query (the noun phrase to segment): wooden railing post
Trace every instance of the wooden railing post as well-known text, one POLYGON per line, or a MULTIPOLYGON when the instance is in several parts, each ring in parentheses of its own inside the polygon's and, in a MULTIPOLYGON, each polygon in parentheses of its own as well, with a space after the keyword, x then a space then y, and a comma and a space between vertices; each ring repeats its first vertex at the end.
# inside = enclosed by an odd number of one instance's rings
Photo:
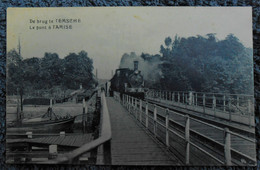
POLYGON ((205 94, 203 94, 203 110, 205 114, 205 106, 206 102, 205 98, 205 94))
POLYGON ((185 132, 186 149, 186 153, 185 160, 186 165, 188 165, 190 162, 190 119, 188 115, 186 117, 185 132))
POLYGON ((48 159, 54 159, 58 156, 57 145, 49 145, 49 154, 48 159))
POLYGON ((125 95, 124 93, 122 97, 124 98, 122 98, 123 100, 123 106, 125 106, 125 95))
POLYGON ((187 98, 187 94, 185 94, 185 106, 187 109, 188 102, 187 98))
POLYGON ((227 128, 225 128, 225 144, 224 148, 225 156, 225 162, 227 166, 228 166, 232 165, 231 160, 231 137, 229 131, 229 129, 227 128))
POLYGON ((233 120, 232 119, 231 114, 231 99, 230 95, 228 101, 229 115, 229 121, 233 120))
POLYGON ((145 110, 145 114, 146 122, 145 124, 147 129, 148 129, 148 117, 149 119, 148 114, 148 102, 146 102, 145 110))
POLYGON ((129 110, 130 99, 128 95, 127 96, 127 108, 128 112, 129 110))
POLYGON ((131 95, 131 103, 132 101, 131 106, 130 112, 134 111, 133 110, 134 104, 134 99, 131 95))
POLYGON ((180 101, 180 93, 178 91, 178 104, 180 101))
POLYGON ((140 98, 140 105, 139 103, 140 112, 139 116, 139 120, 142 124, 142 100, 140 98))
POLYGON ((32 138, 32 134, 34 133, 31 132, 26 132, 27 138, 31 139, 32 138))
POLYGON ((52 97, 50 100, 50 107, 52 110, 52 104, 53 106, 52 101, 52 97))
POLYGON ((226 98, 224 94, 223 99, 223 110, 225 113, 226 109, 226 98))
POLYGON ((154 113, 153 111, 154 119, 154 132, 155 138, 157 136, 156 132, 157 128, 157 107, 158 106, 154 105, 154 113))
POLYGON ((165 91, 162 91, 162 100, 166 99, 165 98, 165 91))
MULTIPOLYGON (((50 106, 49 107, 50 111, 47 113, 49 114, 48 117, 49 115, 52 120, 52 110, 53 112, 52 108, 53 106, 52 101, 52 97, 50 100, 50 106)), ((22 112, 22 111, 21 110, 21 112, 22 112)), ((21 114, 21 113, 20 112, 20 114, 21 114)), ((21 118, 21 115, 20 116, 21 118)))
POLYGON ((213 105, 212 105, 214 112, 214 116, 216 116, 216 98, 214 94, 213 96, 213 105))
POLYGON ((213 93, 212 100, 212 109, 215 109, 216 101, 215 95, 213 93))
POLYGON ((172 95, 172 101, 175 102, 175 92, 173 92, 172 95))
POLYGON ((138 116, 137 115, 137 98, 135 98, 135 102, 134 109, 136 120, 138 116))
POLYGON ((86 107, 85 98, 83 98, 83 109, 82 122, 83 129, 83 133, 85 133, 86 127, 86 112, 85 114, 86 110, 85 111, 86 107))
POLYGON ((169 110, 167 107, 166 111, 166 115, 165 119, 166 123, 166 146, 169 147, 170 146, 169 141, 169 110))
POLYGON ((193 103, 193 94, 191 90, 189 93, 189 105, 192 105, 193 103))
POLYGON ((236 103, 238 108, 239 106, 239 96, 237 94, 237 102, 236 103))
POLYGON ((199 94, 195 93, 195 98, 196 106, 198 105, 197 101, 198 103, 197 99, 198 95, 199 94))
POLYGON ((19 92, 19 90, 17 87, 17 113, 16 118, 17 122, 20 122, 21 121, 20 116, 20 109, 19 102, 20 104, 19 98, 19 94, 18 96, 19 92))
POLYGON ((196 94, 192 93, 192 104, 194 107, 195 103, 195 95, 196 94))
POLYGON ((248 102, 248 113, 249 123, 249 127, 251 127, 251 123, 252 125, 251 120, 251 107, 252 107, 250 99, 249 98, 247 104, 248 102))
POLYGON ((66 135, 65 131, 61 131, 60 134, 61 137, 65 137, 65 133, 66 135))

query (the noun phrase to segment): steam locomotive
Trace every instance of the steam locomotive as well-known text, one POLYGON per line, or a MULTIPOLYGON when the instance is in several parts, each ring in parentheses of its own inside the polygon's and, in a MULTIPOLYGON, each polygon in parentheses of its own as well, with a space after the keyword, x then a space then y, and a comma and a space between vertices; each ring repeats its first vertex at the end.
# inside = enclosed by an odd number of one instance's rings
POLYGON ((117 69, 114 76, 113 77, 110 81, 110 90, 109 88, 110 96, 112 96, 114 91, 120 92, 121 98, 123 94, 126 94, 140 99, 144 99, 144 80, 140 70, 138 70, 138 61, 134 61, 134 70, 128 69, 130 68, 125 68, 117 69))

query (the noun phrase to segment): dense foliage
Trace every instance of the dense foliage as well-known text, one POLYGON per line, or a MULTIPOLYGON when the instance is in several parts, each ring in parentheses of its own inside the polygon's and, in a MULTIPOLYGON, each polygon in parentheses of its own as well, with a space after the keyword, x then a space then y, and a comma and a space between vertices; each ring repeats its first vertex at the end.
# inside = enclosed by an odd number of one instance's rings
POLYGON ((7 53, 7 94, 17 94, 17 90, 19 90, 18 93, 23 93, 27 94, 33 91, 40 90, 52 90, 56 88, 60 90, 75 89, 79 88, 80 84, 87 89, 93 87, 96 83, 93 73, 93 61, 88 56, 87 52, 82 51, 77 54, 71 53, 63 59, 59 58, 58 54, 54 53, 45 53, 44 58, 38 58, 34 57, 32 58, 24 59, 13 49, 7 53))
POLYGON ((163 88, 174 90, 188 90, 212 92, 242 93, 253 94, 253 58, 252 49, 245 48, 234 35, 230 34, 224 40, 218 41, 214 34, 207 34, 206 37, 199 36, 186 38, 180 38, 176 35, 173 42, 169 36, 165 40, 165 46, 161 46, 160 52, 162 55, 162 59, 164 62, 161 66, 162 72, 164 76, 161 80, 163 88))
MULTIPOLYGON (((181 38, 176 35, 173 39, 170 37, 165 38, 164 45, 161 45, 160 50, 160 55, 156 55, 142 54, 139 58, 141 58, 149 65, 156 63, 156 66, 145 75, 146 87, 176 91, 188 91, 224 93, 249 94, 253 94, 253 53, 252 49, 246 48, 239 40, 239 39, 232 34, 228 35, 224 40, 217 40, 214 34, 208 34, 205 36, 196 36, 185 38, 181 38), (154 81, 149 78, 153 75, 161 76, 154 81), (159 57, 160 63, 158 60, 159 57)), ((125 55, 121 58, 126 60, 125 55)), ((140 67, 141 71, 146 70, 140 67)))

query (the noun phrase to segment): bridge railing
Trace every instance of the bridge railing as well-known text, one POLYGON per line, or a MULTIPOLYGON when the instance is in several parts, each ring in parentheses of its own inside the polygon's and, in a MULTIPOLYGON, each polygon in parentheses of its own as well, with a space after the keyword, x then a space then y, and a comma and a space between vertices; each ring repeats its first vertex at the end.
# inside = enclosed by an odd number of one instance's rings
POLYGON ((173 105, 200 112, 231 121, 242 123, 251 126, 255 126, 254 119, 254 99, 253 95, 237 94, 213 93, 207 93, 197 92, 189 91, 191 92, 174 91, 176 92, 168 91, 161 91, 151 89, 147 91, 146 96, 147 99, 155 100, 155 101, 173 105))
MULTIPOLYGON (((255 139, 249 138, 233 132, 228 129, 221 128, 183 114, 172 111, 167 108, 163 108, 148 102, 127 95, 123 95, 121 100, 118 96, 114 97, 123 104, 126 108, 142 125, 171 150, 175 150, 179 153, 186 153, 184 154, 179 154, 179 159, 183 161, 186 165, 196 162, 200 162, 203 160, 209 160, 208 164, 217 165, 215 164, 224 165, 255 165, 256 161, 255 157, 255 139)), ((205 162, 200 164, 202 165, 206 163, 205 162)))
POLYGON ((101 95, 101 113, 100 126, 101 124, 100 131, 100 137, 90 142, 85 144, 79 148, 76 149, 68 153, 67 153, 60 155, 55 159, 46 161, 41 163, 45 163, 50 164, 69 163, 78 162, 79 158, 84 154, 90 152, 91 150, 101 146, 101 148, 99 148, 99 154, 97 157, 97 164, 111 164, 110 151, 110 142, 112 137, 111 128, 110 117, 107 106, 105 95, 105 91, 101 89, 100 97, 101 95))

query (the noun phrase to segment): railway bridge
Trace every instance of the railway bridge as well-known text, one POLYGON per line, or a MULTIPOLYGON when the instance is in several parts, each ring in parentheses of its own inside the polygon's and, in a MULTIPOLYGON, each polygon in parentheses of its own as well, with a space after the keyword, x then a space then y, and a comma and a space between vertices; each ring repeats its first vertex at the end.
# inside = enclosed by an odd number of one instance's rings
POLYGON ((42 163, 68 163, 79 162, 88 153, 97 148, 96 164, 103 165, 205 165, 233 165, 252 166, 256 165, 256 147, 253 96, 246 95, 230 94, 199 93, 195 92, 176 92, 149 90, 146 94, 146 98, 143 100, 114 92, 114 97, 109 97, 104 90, 99 90, 98 95, 100 98, 101 107, 100 132, 98 139, 90 140, 70 152, 59 155, 55 158, 42 163))
POLYGON ((145 100, 138 99, 127 95, 120 96, 120 93, 114 92, 114 98, 106 96, 104 91, 100 93, 101 99, 101 114, 102 118, 100 136, 96 141, 92 142, 92 147, 90 148, 88 144, 71 153, 65 160, 60 158, 60 161, 70 161, 78 157, 90 149, 98 145, 97 164, 128 165, 248 165, 256 165, 256 143, 254 130, 255 122, 254 124, 253 97, 247 95, 186 92, 175 92, 148 90, 145 100))

